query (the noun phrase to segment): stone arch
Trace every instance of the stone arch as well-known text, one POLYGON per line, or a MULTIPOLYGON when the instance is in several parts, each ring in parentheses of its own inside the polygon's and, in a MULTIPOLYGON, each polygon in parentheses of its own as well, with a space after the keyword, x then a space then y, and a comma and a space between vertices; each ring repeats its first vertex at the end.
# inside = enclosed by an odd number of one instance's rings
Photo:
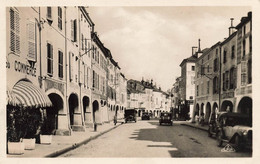
POLYGON ((59 95, 55 93, 50 93, 48 96, 51 101, 53 105, 50 109, 46 110, 47 114, 47 123, 49 128, 50 126, 50 131, 56 131, 59 127, 59 114, 62 114, 63 112, 64 107, 64 103, 62 97, 59 95))
POLYGON ((248 114, 246 115, 252 116, 252 98, 250 97, 243 97, 240 101, 238 105, 238 108, 237 109, 239 113, 248 114))
POLYGON ((75 114, 79 109, 78 96, 76 94, 72 93, 69 97, 68 101, 69 105, 70 122, 70 125, 74 125, 75 124, 74 120, 75 122, 75 114))
POLYGON ((220 111, 225 111, 229 110, 231 113, 233 110, 233 103, 231 101, 227 100, 226 100, 222 102, 221 109, 220 111))
POLYGON ((90 104, 90 100, 88 96, 84 96, 82 100, 83 108, 84 115, 84 119, 85 121, 87 116, 85 116, 89 113, 91 113, 90 104))
POLYGON ((95 102, 94 100, 92 104, 93 112, 93 121, 96 122, 97 122, 97 114, 99 111, 99 104, 97 100, 95 100, 95 102))
POLYGON ((206 104, 206 108, 205 119, 205 123, 208 123, 209 121, 210 116, 211 112, 211 106, 209 102, 206 104))
POLYGON ((201 106, 200 110, 199 115, 203 114, 201 113, 205 114, 204 111, 204 103, 202 103, 201 106))

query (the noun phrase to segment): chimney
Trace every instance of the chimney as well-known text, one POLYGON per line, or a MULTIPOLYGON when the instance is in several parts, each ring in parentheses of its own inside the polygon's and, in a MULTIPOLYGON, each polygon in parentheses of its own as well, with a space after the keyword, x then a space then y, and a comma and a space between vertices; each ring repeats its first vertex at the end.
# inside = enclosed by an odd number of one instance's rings
POLYGON ((231 26, 229 28, 229 36, 233 34, 235 31, 235 27, 233 26, 233 22, 234 18, 230 18, 231 22, 231 26))
POLYGON ((196 57, 199 58, 202 54, 200 43, 200 41, 202 40, 198 39, 198 52, 196 53, 196 57))
POLYGON ((200 44, 200 39, 198 39, 198 53, 202 52, 201 51, 200 44))
POLYGON ((194 49, 198 48, 196 46, 192 46, 192 56, 198 57, 196 55, 196 50, 194 53, 194 49))

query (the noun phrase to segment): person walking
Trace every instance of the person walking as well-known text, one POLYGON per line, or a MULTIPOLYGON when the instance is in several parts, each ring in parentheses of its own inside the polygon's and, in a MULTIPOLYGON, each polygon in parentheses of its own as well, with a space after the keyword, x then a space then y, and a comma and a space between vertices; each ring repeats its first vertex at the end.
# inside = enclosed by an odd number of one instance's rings
POLYGON ((114 125, 118 124, 117 123, 117 115, 115 115, 114 118, 114 125))

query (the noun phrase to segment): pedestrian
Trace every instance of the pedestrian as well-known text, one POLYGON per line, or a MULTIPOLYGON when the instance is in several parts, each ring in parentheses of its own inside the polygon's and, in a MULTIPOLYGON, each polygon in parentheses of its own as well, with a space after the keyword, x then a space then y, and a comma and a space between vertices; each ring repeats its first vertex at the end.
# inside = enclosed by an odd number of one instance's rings
POLYGON ((204 125, 204 113, 201 113, 200 122, 203 127, 204 125))
POLYGON ((115 115, 114 118, 114 125, 118 124, 117 123, 117 115, 115 115))

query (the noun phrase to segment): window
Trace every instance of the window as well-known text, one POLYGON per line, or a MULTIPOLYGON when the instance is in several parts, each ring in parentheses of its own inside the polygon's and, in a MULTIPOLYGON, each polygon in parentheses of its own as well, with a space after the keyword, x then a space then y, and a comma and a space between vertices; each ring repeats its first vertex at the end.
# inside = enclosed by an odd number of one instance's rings
POLYGON ((71 20, 71 38, 72 42, 76 42, 77 40, 77 20, 75 19, 76 20, 71 20))
POLYGON ((219 93, 218 92, 218 78, 216 77, 214 77, 213 82, 213 94, 219 93))
POLYGON ((199 85, 197 85, 196 95, 199 96, 199 85))
POLYGON ((28 56, 27 54, 28 60, 35 62, 36 62, 37 58, 36 43, 36 26, 35 22, 31 21, 30 20, 27 24, 27 29, 28 43, 27 41, 28 45, 27 44, 28 52, 28 56))
POLYGON ((218 54, 218 49, 216 49, 216 57, 218 54))
POLYGON ((207 81, 207 94, 209 94, 209 89, 210 81, 207 81))
POLYGON ((10 49, 11 51, 16 53, 20 53, 20 21, 19 14, 18 12, 13 10, 14 9, 10 9, 10 49))
POLYGON ((234 77, 235 79, 234 74, 234 68, 231 68, 230 71, 229 80, 230 78, 230 83, 229 87, 230 89, 234 89, 234 84, 235 80, 234 77))
POLYGON ((226 63, 227 59, 227 52, 228 51, 224 50, 223 59, 223 63, 226 63))
POLYGON ((70 78, 69 76, 71 82, 72 80, 73 82, 73 77, 74 73, 73 75, 74 71, 74 54, 70 52, 69 55, 69 74, 70 78))
POLYGON ((244 25, 243 32, 244 36, 246 33, 246 25, 244 25))
POLYGON ((53 74, 53 46, 51 44, 47 43, 47 71, 48 75, 52 76, 53 74))
POLYGON ((64 52, 58 51, 58 74, 59 78, 63 78, 63 53, 64 52))
POLYGON ((51 7, 47 7, 47 19, 52 19, 52 8, 51 7))
POLYGON ((210 68, 208 64, 207 66, 207 72, 209 73, 210 72, 210 68))
POLYGON ((60 7, 58 7, 58 26, 61 31, 62 29, 62 8, 60 7))
POLYGON ((192 71, 195 71, 195 66, 192 66, 192 71))
POLYGON ((216 59, 218 58, 214 59, 214 72, 217 72, 218 70, 218 59, 216 59))
POLYGON ((96 77, 94 69, 93 72, 93 82, 92 87, 95 88, 96 82, 96 77))
POLYGON ((81 45, 83 51, 84 49, 84 36, 85 35, 81 34, 82 40, 81 45))
POLYGON ((246 85, 247 79, 247 74, 248 70, 247 69, 247 65, 246 61, 241 61, 241 83, 242 87, 244 85, 246 85))
POLYGON ((226 79, 225 85, 227 86, 225 86, 227 91, 228 88, 229 90, 229 71, 226 71, 225 76, 225 81, 226 79))
POLYGON ((248 65, 248 73, 247 71, 248 75, 248 84, 251 84, 252 82, 252 60, 250 60, 252 59, 248 60, 247 67, 248 65))
POLYGON ((233 59, 235 58, 235 45, 232 46, 231 59, 233 59))
POLYGON ((223 75, 223 80, 222 81, 223 83, 222 88, 224 92, 226 90, 225 85, 226 81, 225 78, 225 76, 226 78, 225 73, 221 74, 223 75))
POLYGON ((252 52, 252 36, 250 34, 249 41, 249 47, 250 49, 249 50, 251 54, 252 52))
POLYGON ((243 40, 243 50, 242 48, 243 54, 242 59, 244 59, 246 54, 245 55, 246 49, 245 51, 246 44, 246 40, 243 40))

